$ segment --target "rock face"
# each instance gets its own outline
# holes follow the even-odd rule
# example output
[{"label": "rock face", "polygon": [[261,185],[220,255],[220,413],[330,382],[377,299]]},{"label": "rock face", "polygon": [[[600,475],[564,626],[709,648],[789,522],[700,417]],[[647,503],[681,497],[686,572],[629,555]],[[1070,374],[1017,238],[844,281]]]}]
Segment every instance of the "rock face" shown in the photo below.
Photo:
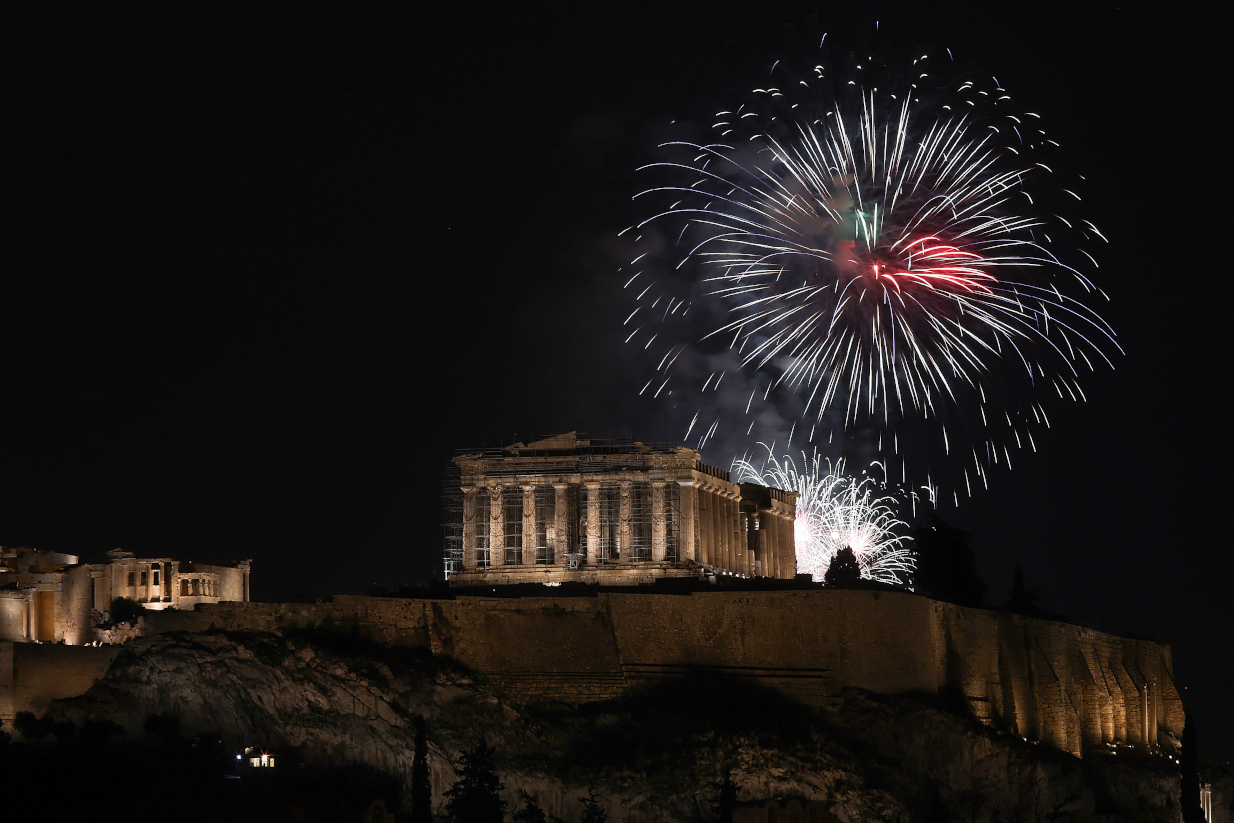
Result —
[{"label": "rock face", "polygon": [[294,628],[345,631],[389,645],[429,649],[487,674],[508,694],[527,703],[556,702],[583,704],[622,696],[660,678],[706,667],[720,674],[759,682],[808,704],[824,706],[847,688],[886,694],[959,692],[975,715],[1014,728],[1018,734],[1079,756],[1086,750],[1123,743],[1152,747],[1180,737],[1185,722],[1169,646],[1106,634],[1061,622],[948,604],[908,592],[831,589],[713,589],[678,593],[654,591],[582,592],[560,596],[459,596],[452,599],[338,596],[320,604],[239,603],[199,607],[196,611],[163,610],[146,616],[147,632],[228,630],[269,631]]},{"label": "rock face", "polygon": [[735,782],[744,819],[768,819],[759,806],[773,799],[819,800],[840,821],[1180,821],[1179,774],[1173,760],[1131,753],[1090,756],[1084,760],[986,728],[935,700],[880,696],[849,689],[824,709],[804,707],[773,691],[712,678],[668,681],[639,694],[588,707],[526,708],[509,702],[487,679],[421,650],[395,649],[322,635],[218,634],[149,636],[126,645],[105,678],[81,697],[55,703],[48,713],[59,721],[111,720],[138,737],[149,714],[176,714],[185,734],[216,734],[237,751],[255,745],[314,764],[361,763],[410,783],[416,717],[427,719],[434,810],[441,812],[462,751],[485,739],[497,755],[509,810],[518,809],[520,789],[529,792],[546,812],[568,822],[580,819],[581,799],[592,788],[613,821],[714,820],[724,774]]}]

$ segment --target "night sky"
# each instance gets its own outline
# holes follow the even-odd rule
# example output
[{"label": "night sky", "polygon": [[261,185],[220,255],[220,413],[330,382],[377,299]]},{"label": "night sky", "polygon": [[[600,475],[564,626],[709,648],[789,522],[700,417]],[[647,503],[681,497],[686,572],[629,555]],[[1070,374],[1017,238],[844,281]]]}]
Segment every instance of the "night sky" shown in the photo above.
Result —
[{"label": "night sky", "polygon": [[[942,518],[969,531],[992,605],[1004,603],[1017,562],[1050,610],[1091,626],[1168,641],[1207,749],[1231,758],[1232,562],[1230,558],[1225,309],[1220,288],[1228,214],[1216,53],[1204,42],[1214,21],[1126,11],[981,11],[944,4],[909,12],[878,2],[861,8],[751,4],[748,11],[583,10],[479,12],[479,8],[385,17],[228,12],[72,11],[12,22],[15,56],[8,71],[10,214],[2,320],[0,544],[69,551],[95,561],[109,548],[194,560],[253,557],[255,599],[316,598],[430,579],[440,552],[441,471],[456,448],[497,445],[573,430],[593,436],[681,442],[681,410],[636,396],[648,376],[646,356],[622,343],[621,323],[631,306],[617,271],[625,251],[615,235],[641,215],[630,200],[669,120],[699,121],[744,95],[775,58],[798,56],[817,35],[873,42],[884,59],[950,48],[957,59],[995,75],[1025,109],[1037,111],[1084,183],[1084,212],[1109,238],[1096,276],[1113,300],[1102,308],[1127,355],[1086,382],[1089,403],[1056,407],[1038,449]],[[733,454],[704,452],[710,463],[727,466]]]}]

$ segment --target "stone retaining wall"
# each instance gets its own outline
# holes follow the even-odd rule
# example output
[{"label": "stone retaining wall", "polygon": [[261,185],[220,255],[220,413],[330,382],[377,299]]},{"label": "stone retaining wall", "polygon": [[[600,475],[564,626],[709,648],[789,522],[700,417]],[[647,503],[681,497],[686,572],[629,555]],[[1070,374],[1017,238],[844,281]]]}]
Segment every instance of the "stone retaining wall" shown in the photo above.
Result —
[{"label": "stone retaining wall", "polygon": [[0,642],[0,720],[4,721],[7,731],[11,731],[9,725],[18,712],[25,711],[41,714],[52,700],[80,695],[101,678],[121,650],[120,646],[98,647],[24,643]]},{"label": "stone retaining wall", "polygon": [[952,605],[908,593],[849,590],[797,590],[793,591],[662,593],[602,593],[593,597],[458,598],[453,600],[415,600],[341,596],[320,604],[225,603],[199,606],[195,612],[162,611],[146,617],[151,632],[220,628],[255,631],[295,627],[324,628],[396,646],[427,647],[489,675],[496,683],[521,700],[578,703],[607,699],[661,677],[701,671],[749,679],[817,706],[848,686],[880,693],[961,693],[977,718],[1007,725],[1021,735],[1079,755],[1083,748],[1114,742],[1157,744],[1161,730],[1180,738],[1184,720],[1168,646],[1110,635],[1065,623]]}]

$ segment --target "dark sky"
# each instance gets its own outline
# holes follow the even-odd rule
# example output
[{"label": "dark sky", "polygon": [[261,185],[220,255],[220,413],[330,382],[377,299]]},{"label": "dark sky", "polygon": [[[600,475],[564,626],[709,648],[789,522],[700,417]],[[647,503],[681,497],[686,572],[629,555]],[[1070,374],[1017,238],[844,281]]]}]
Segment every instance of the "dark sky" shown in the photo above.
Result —
[{"label": "dark sky", "polygon": [[485,12],[459,4],[454,11],[375,18],[346,12],[307,18],[237,10],[143,14],[112,9],[12,21],[10,215],[2,314],[0,542],[97,555],[111,547],[187,559],[252,557],[258,599],[322,596],[428,578],[439,551],[441,467],[455,448],[505,443],[564,431],[661,441],[679,439],[678,413],[637,397],[647,363],[620,340],[628,299],[620,289],[618,232],[639,215],[630,200],[665,122],[704,120],[752,86],[752,75],[826,31],[833,41],[867,36],[877,18],[883,56],[944,49],[996,76],[1026,108],[1038,111],[1085,183],[1085,214],[1109,237],[1098,278],[1113,300],[1103,309],[1127,355],[1088,382],[1089,403],[1057,409],[1037,451],[944,518],[970,531],[992,603],[1002,603],[1017,562],[1050,609],[1109,630],[1137,632],[1169,643],[1208,747],[1230,756],[1231,591],[1225,386],[1221,232],[1227,221],[1215,52],[1204,43],[1213,21],[1119,11],[988,11],[943,4],[904,13],[897,4],[793,7],[752,3],[747,11],[667,11],[656,6]]}]

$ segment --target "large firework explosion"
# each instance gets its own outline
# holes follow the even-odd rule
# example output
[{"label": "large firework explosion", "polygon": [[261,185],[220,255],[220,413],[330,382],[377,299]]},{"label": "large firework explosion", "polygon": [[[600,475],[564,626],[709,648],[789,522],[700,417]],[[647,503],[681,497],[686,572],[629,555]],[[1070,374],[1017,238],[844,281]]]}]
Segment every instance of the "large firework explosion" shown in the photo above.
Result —
[{"label": "large firework explosion", "polygon": [[[666,339],[659,374],[644,391],[665,392],[675,378],[698,376],[703,393],[718,388],[726,372],[717,347],[727,348],[729,365],[745,379],[744,414],[755,404],[782,396],[811,439],[857,430],[875,434],[887,464],[895,454],[906,481],[905,453],[918,449],[929,456],[915,464],[912,482],[922,483],[933,462],[962,460],[967,488],[994,464],[1011,462],[1011,449],[1034,447],[1033,431],[1049,424],[1041,399],[1051,394],[1071,400],[1084,399],[1078,377],[1119,349],[1109,325],[1084,302],[1101,293],[1085,273],[1097,265],[1083,245],[1102,239],[1095,226],[1060,214],[1079,197],[1059,183],[1044,154],[1052,148],[1034,114],[1017,113],[996,81],[939,84],[924,57],[914,60],[907,78],[888,77],[869,62],[848,61],[836,73],[820,65],[799,79],[778,65],[745,104],[718,113],[714,142],[677,141],[662,147],[671,158],[643,167],[665,182],[639,194],[651,211],[632,236],[643,245],[626,286],[638,297],[628,336],[648,347]],[[711,348],[710,367],[700,368],[699,346]],[[717,429],[705,416],[703,441]]]},{"label": "large firework explosion", "polygon": [[860,478],[847,473],[845,461],[823,460],[816,450],[811,457],[803,452],[801,468],[787,455],[777,459],[769,446],[767,456],[760,466],[745,458],[734,460],[732,469],[736,482],[753,482],[798,493],[795,527],[795,541],[798,573],[809,573],[815,581],[821,581],[837,552],[846,546],[852,549],[861,568],[861,577],[895,585],[911,585],[916,559],[908,546],[912,539],[895,533],[907,527],[895,514],[897,499],[885,491],[885,484],[865,472]]}]

